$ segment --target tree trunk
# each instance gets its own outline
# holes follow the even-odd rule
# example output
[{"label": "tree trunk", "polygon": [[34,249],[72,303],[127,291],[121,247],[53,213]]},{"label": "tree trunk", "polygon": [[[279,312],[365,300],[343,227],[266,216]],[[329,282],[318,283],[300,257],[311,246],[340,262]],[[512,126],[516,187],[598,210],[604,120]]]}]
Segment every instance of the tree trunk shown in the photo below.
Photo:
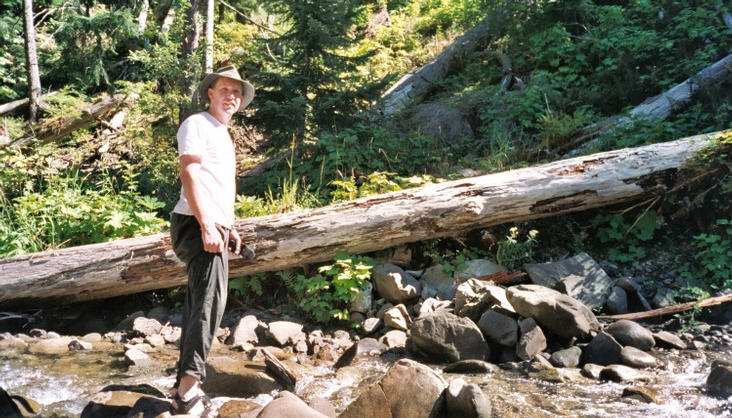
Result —
[{"label": "tree trunk", "polygon": [[138,16],[138,33],[143,34],[146,28],[147,24],[147,19],[150,5],[149,4],[149,0],[142,0],[140,6],[140,12]]},{"label": "tree trunk", "polygon": [[[457,235],[473,229],[511,222],[523,221],[590,209],[606,205],[631,202],[663,194],[699,176],[681,169],[702,147],[713,146],[718,153],[729,153],[732,129],[721,133],[701,135],[670,142],[579,157],[538,166],[447,182],[369,197],[307,211],[238,220],[235,225],[245,242],[254,248],[257,254],[255,260],[232,259],[229,263],[231,277],[267,271],[276,271],[329,260],[340,250],[358,254],[423,240]],[[0,261],[0,306],[34,306],[49,302],[65,303],[109,297],[177,286],[186,283],[184,268],[170,249],[169,234],[163,234],[24,255]]]},{"label": "tree trunk", "polygon": [[[29,103],[29,98],[20,99],[0,105],[0,115],[12,112],[19,108],[23,107]],[[45,98],[56,94],[56,92],[50,92],[39,97],[39,103]]]},{"label": "tree trunk", "polygon": [[453,67],[455,62],[468,55],[487,38],[492,34],[501,32],[508,18],[507,8],[503,7],[489,14],[481,22],[457,39],[435,58],[416,71],[405,75],[395,84],[386,91],[371,112],[373,117],[387,116],[392,115],[425,97],[448,72]]},{"label": "tree trunk", "polygon": [[24,18],[25,47],[26,67],[28,88],[29,108],[29,119],[31,123],[36,121],[39,105],[39,99],[41,92],[41,87],[36,49],[34,21],[33,20],[33,11],[32,0],[23,0]]},{"label": "tree trunk", "polygon": [[205,73],[209,73],[213,72],[213,55],[214,33],[214,25],[215,13],[214,0],[206,0],[207,3],[205,23],[206,21],[205,40],[206,38],[205,46],[205,50],[204,69]]},{"label": "tree trunk", "polygon": [[174,23],[176,10],[175,7],[171,6],[166,14],[164,19],[161,25],[161,33],[168,33],[173,23]]},{"label": "tree trunk", "polygon": [[[197,59],[201,35],[200,0],[191,0],[186,14],[185,27],[185,35],[182,47],[182,56],[181,61],[185,69],[181,87],[181,91],[184,96],[189,99],[193,96],[197,83],[201,75],[201,62]],[[184,101],[179,108],[179,124],[195,111],[197,104],[189,101]]]}]

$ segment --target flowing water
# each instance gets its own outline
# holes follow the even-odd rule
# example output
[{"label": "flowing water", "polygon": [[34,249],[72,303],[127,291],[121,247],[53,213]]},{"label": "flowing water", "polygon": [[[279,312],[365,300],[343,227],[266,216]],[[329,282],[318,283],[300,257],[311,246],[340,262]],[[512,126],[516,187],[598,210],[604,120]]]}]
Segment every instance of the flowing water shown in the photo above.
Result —
[{"label": "flowing water", "polygon": [[[443,373],[438,365],[433,367],[447,381],[460,377],[481,387],[492,403],[495,417],[709,417],[732,416],[732,398],[724,399],[707,396],[704,385],[712,359],[732,359],[732,347],[724,347],[718,350],[664,350],[656,353],[664,366],[649,372],[650,381],[636,384],[601,382],[582,377],[576,369],[565,369],[565,381],[557,382],[553,379],[531,378],[520,372],[500,369],[484,374],[459,374]],[[174,363],[178,352],[169,345],[154,354],[158,366],[142,372],[127,368],[123,361],[121,344],[98,343],[93,351],[76,351],[61,355],[30,354],[12,349],[3,349],[0,353],[0,385],[10,393],[24,395],[44,405],[42,416],[78,416],[93,395],[107,385],[131,385],[147,383],[167,392],[174,382],[169,369]],[[305,399],[316,397],[328,397],[339,412],[358,395],[359,389],[379,380],[395,357],[370,358],[336,371],[326,366],[310,366],[297,387],[298,394]],[[620,397],[624,388],[636,385],[646,386],[655,390],[662,403],[656,404]],[[248,400],[264,405],[272,399],[273,394],[264,394]]]}]

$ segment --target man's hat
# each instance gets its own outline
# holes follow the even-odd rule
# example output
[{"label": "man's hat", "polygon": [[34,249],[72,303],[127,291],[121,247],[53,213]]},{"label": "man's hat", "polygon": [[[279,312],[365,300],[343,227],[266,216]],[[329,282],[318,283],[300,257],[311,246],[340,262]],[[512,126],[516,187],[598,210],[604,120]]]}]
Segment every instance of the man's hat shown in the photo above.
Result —
[{"label": "man's hat", "polygon": [[208,74],[204,77],[194,95],[194,102],[199,100],[203,103],[208,103],[209,101],[207,91],[219,78],[223,77],[240,82],[242,86],[242,102],[238,110],[241,111],[249,105],[253,99],[255,94],[255,90],[252,84],[241,78],[237,70],[234,66],[229,65]]}]

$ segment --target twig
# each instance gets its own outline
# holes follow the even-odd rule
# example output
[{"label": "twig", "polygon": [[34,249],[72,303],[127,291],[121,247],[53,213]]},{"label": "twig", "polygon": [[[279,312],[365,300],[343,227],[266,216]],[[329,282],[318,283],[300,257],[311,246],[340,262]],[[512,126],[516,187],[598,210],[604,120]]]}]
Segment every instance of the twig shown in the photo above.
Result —
[{"label": "twig", "polygon": [[649,204],[641,214],[637,217],[633,223],[624,234],[623,238],[627,237],[627,236],[630,232],[637,224],[640,220],[648,211],[654,204],[660,200],[661,196],[658,196]]},{"label": "twig", "polygon": [[254,25],[260,28],[273,33],[278,36],[282,36],[283,35],[269,28],[258,23],[234,7],[222,0],[219,0],[220,3],[234,11],[237,14]]},{"label": "twig", "polygon": [[598,316],[599,319],[626,319],[631,320],[649,318],[681,312],[693,309],[720,305],[732,301],[732,294],[728,294],[721,296],[713,297],[694,302],[690,302],[647,311],[624,314],[604,316]]}]

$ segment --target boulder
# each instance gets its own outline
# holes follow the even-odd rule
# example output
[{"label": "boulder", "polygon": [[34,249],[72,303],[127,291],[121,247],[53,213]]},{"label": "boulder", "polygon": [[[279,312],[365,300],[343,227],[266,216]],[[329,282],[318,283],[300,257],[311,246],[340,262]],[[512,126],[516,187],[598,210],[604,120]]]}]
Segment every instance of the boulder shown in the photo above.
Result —
[{"label": "boulder", "polygon": [[576,367],[580,364],[580,360],[582,353],[582,349],[576,346],[572,346],[562,350],[555,351],[551,356],[549,360],[551,364],[557,367]]},{"label": "boulder", "polygon": [[618,280],[617,285],[626,291],[628,302],[628,309],[633,312],[638,311],[644,311],[651,310],[652,306],[644,296],[642,292],[642,288],[636,279],[628,277],[623,277]]},{"label": "boulder", "polygon": [[281,346],[284,346],[288,344],[294,345],[298,341],[306,339],[306,335],[303,331],[303,326],[304,325],[289,321],[274,321],[269,324],[267,334],[272,339]]},{"label": "boulder", "polygon": [[647,386],[630,386],[624,388],[621,396],[624,398],[630,398],[635,399],[642,402],[660,404],[662,403],[658,394],[655,390]]},{"label": "boulder", "polygon": [[69,350],[74,351],[87,351],[92,350],[93,347],[91,343],[79,339],[75,339],[70,342],[69,342],[68,346]]},{"label": "boulder", "polygon": [[408,338],[406,332],[399,330],[393,330],[386,333],[381,337],[379,338],[379,342],[387,346],[389,349],[405,347]]},{"label": "boulder", "polygon": [[472,418],[491,418],[491,402],[477,384],[468,384],[463,380],[459,378],[451,381],[445,393],[445,404],[447,413],[446,415],[451,417]]},{"label": "boulder", "polygon": [[605,332],[611,335],[619,343],[624,346],[631,346],[645,351],[649,350],[656,344],[652,333],[641,325],[633,321],[627,320],[618,320],[605,328]]},{"label": "boulder", "polygon": [[[256,331],[259,326],[259,320],[253,315],[248,315],[240,318],[231,330],[230,334],[226,340],[226,344],[237,346],[243,346],[247,344],[256,345],[259,341]],[[299,330],[303,330],[301,326]]]},{"label": "boulder", "polygon": [[144,352],[136,348],[130,348],[125,351],[124,355],[126,360],[129,365],[133,365],[139,367],[146,367],[153,366],[156,362],[151,358]]},{"label": "boulder", "polygon": [[414,361],[406,359],[401,359],[392,365],[380,381],[370,386],[345,408],[340,418],[384,417],[397,418],[421,418],[436,417],[440,414],[443,407],[443,399],[442,394],[447,385],[438,374],[428,367]]},{"label": "boulder", "polygon": [[222,404],[217,411],[219,417],[255,418],[263,408],[262,406],[256,403],[241,399],[229,399]]},{"label": "boulder", "polygon": [[622,287],[618,286],[614,286],[611,291],[609,295],[606,303],[606,307],[609,314],[613,315],[618,314],[624,314],[629,312],[628,307],[628,299],[626,291]]},{"label": "boulder", "polygon": [[406,126],[420,133],[443,141],[449,144],[464,138],[473,138],[474,134],[468,116],[459,109],[444,101],[426,102],[414,106],[413,112],[407,121]]},{"label": "boulder", "polygon": [[523,360],[527,360],[532,358],[543,351],[547,346],[547,342],[542,330],[536,323],[533,318],[527,318],[519,321],[520,336],[516,345],[516,353],[519,358]]},{"label": "boulder", "polygon": [[459,285],[455,297],[455,313],[460,316],[465,316],[477,322],[484,311],[491,309],[508,314],[515,314],[514,308],[509,302],[506,297],[506,290],[491,283],[474,279],[470,279]]},{"label": "boulder", "polygon": [[128,331],[132,330],[132,326],[135,319],[141,317],[145,316],[143,311],[136,311],[128,316],[118,323],[116,327],[112,330],[117,331]]},{"label": "boulder", "polygon": [[382,319],[374,317],[370,317],[365,319],[362,324],[362,329],[366,335],[370,335],[377,331],[383,324]]},{"label": "boulder", "polygon": [[441,361],[453,362],[468,359],[477,359],[482,360],[489,357],[490,349],[477,325],[468,318],[463,318],[445,311],[438,312],[415,321],[410,330],[410,339],[415,346],[427,355]]},{"label": "boulder", "polygon": [[637,371],[637,370],[627,366],[618,364],[614,364],[604,367],[600,372],[600,380],[610,380],[616,382],[641,381],[645,381],[650,380],[648,376]]},{"label": "boulder", "polygon": [[506,294],[509,301],[516,311],[521,316],[533,318],[541,325],[553,333],[566,338],[576,337],[582,339],[588,338],[591,332],[598,330],[600,325],[595,316],[589,308],[580,302],[555,290],[540,285],[519,285],[507,289]]},{"label": "boulder", "polygon": [[491,373],[496,371],[497,366],[491,363],[481,360],[462,360],[450,364],[443,369],[443,372],[448,373]]},{"label": "boulder", "polygon": [[53,355],[65,353],[69,351],[69,345],[75,338],[66,336],[65,337],[45,339],[39,340],[28,347],[28,351],[32,354],[46,354]]},{"label": "boulder", "polygon": [[604,366],[592,363],[588,363],[583,366],[582,371],[582,375],[591,379],[599,380],[601,371],[604,369]]},{"label": "boulder", "polygon": [[236,397],[244,397],[255,396],[262,393],[269,393],[276,389],[283,389],[276,380],[266,372],[266,366],[261,362],[239,360],[229,357],[218,356],[209,358],[206,365],[206,378],[202,388],[208,393],[215,393],[220,395]]},{"label": "boulder", "polygon": [[622,347],[612,336],[604,332],[599,332],[584,349],[581,361],[583,363],[592,363],[602,365],[608,365],[618,363],[620,362],[620,354]]},{"label": "boulder", "polygon": [[384,312],[383,318],[384,324],[388,327],[399,330],[405,331],[409,329],[412,323],[412,320],[406,307],[404,304],[400,304],[391,308]]},{"label": "boulder", "polygon": [[294,394],[288,391],[281,391],[277,396],[262,409],[257,416],[257,418],[327,418],[329,417],[312,408],[301,399]]},{"label": "boulder", "polygon": [[444,300],[451,300],[455,297],[455,293],[457,288],[454,278],[444,272],[444,268],[441,264],[437,264],[426,269],[421,277],[421,281],[424,287],[430,287],[435,289],[437,297]]},{"label": "boulder", "polygon": [[518,324],[515,319],[497,312],[491,310],[487,310],[483,314],[477,324],[479,328],[488,341],[505,346],[514,346],[518,340]]},{"label": "boulder", "polygon": [[160,322],[155,319],[143,317],[138,317],[133,320],[132,327],[132,331],[138,335],[143,337],[153,335],[159,334],[164,326]]},{"label": "boulder", "polygon": [[420,306],[418,312],[418,318],[422,318],[427,315],[431,314],[437,311],[443,309],[452,312],[452,301],[444,301],[432,298],[427,298]]},{"label": "boulder", "polygon": [[732,397],[732,362],[728,361],[718,361],[720,360],[712,362],[710,374],[707,376],[706,385],[709,392],[715,395],[725,397]]},{"label": "boulder", "polygon": [[506,268],[486,259],[474,259],[466,262],[465,268],[454,273],[454,278],[458,283],[462,283],[470,279],[497,273],[500,272],[507,272]]},{"label": "boulder", "polygon": [[81,412],[81,418],[104,417],[115,417],[138,416],[130,414],[134,408],[143,414],[140,416],[157,416],[170,409],[170,402],[164,399],[164,394],[151,386],[147,385],[112,385],[104,388],[93,396]]},{"label": "boulder", "polygon": [[581,253],[573,257],[561,261],[536,264],[525,264],[524,268],[529,275],[533,283],[552,288],[560,287],[570,296],[580,301],[591,308],[603,307],[615,282],[587,253]]},{"label": "boulder", "polygon": [[372,269],[372,280],[377,292],[381,297],[394,304],[405,303],[418,298],[421,292],[420,282],[401,268],[392,264],[379,264]]},{"label": "boulder", "polygon": [[658,347],[667,348],[684,349],[688,348],[687,347],[686,343],[677,336],[667,331],[660,331],[653,334],[654,341]]},{"label": "boulder", "polygon": [[658,360],[652,355],[632,346],[625,346],[621,349],[620,356],[620,360],[622,364],[632,367],[639,368],[655,367],[658,363]]}]

